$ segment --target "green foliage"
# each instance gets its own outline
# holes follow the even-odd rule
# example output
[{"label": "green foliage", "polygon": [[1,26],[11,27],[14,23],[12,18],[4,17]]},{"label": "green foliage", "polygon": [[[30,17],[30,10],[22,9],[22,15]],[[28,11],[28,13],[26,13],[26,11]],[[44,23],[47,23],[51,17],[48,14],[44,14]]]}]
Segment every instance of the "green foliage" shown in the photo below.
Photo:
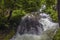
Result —
[{"label": "green foliage", "polygon": [[4,0],[0,0],[0,8],[4,8]]},{"label": "green foliage", "polygon": [[50,7],[57,4],[57,0],[46,0],[46,3],[47,7]]},{"label": "green foliage", "polygon": [[[12,10],[14,12],[12,14],[11,20],[15,19],[15,18],[19,18],[19,17],[21,18],[21,16],[22,16],[26,14],[26,12],[31,12],[31,11],[35,11],[38,10],[40,8],[40,0],[37,1],[37,0],[0,0],[0,4],[1,6],[0,6],[0,9],[1,9],[0,14],[1,14],[1,20],[0,20],[1,22],[0,22],[0,25],[5,25],[9,27],[10,23],[9,23],[9,20],[7,20],[8,17],[7,15],[4,15],[6,13],[7,10],[9,11]],[[8,15],[10,15],[7,13]],[[10,10],[9,9],[10,9]],[[25,14],[24,13],[25,13]],[[14,18],[13,17],[14,17]],[[6,19],[5,18],[6,18]],[[5,19],[5,20],[4,19]],[[9,24],[9,25],[8,24]]]},{"label": "green foliage", "polygon": [[14,8],[14,5],[15,1],[13,0],[0,0],[0,8]]},{"label": "green foliage", "polygon": [[40,7],[41,6],[40,3],[42,1],[38,0],[39,1],[35,0],[16,0],[16,5],[22,9],[28,12],[37,11]]},{"label": "green foliage", "polygon": [[53,39],[54,40],[60,40],[60,30],[59,28],[56,34]]},{"label": "green foliage", "polygon": [[48,8],[44,11],[48,14],[50,14],[51,17],[54,22],[58,22],[58,15],[56,10],[53,10],[53,8]]},{"label": "green foliage", "polygon": [[26,14],[27,13],[23,10],[14,10],[12,13],[12,17],[18,16],[22,16]]},{"label": "green foliage", "polygon": [[57,0],[45,0],[46,2],[46,9],[44,10],[42,10],[48,14],[50,14],[50,15],[54,22],[58,22],[58,16],[56,8],[55,9],[57,2]]}]

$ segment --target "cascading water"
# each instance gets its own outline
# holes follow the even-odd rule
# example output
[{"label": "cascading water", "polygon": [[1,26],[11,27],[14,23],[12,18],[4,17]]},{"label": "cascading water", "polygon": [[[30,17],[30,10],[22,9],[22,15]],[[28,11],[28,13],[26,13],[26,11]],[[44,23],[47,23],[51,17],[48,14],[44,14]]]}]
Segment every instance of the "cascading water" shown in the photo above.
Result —
[{"label": "cascading water", "polygon": [[[56,23],[52,22],[52,19],[51,18],[48,14],[42,13],[41,12],[40,16],[36,17],[35,16],[31,14],[32,15],[27,15],[23,17],[21,22],[17,30],[17,32],[15,36],[11,39],[9,40],[52,40],[52,37],[55,32],[56,31],[58,27],[58,23]],[[37,20],[37,18],[38,18],[38,19]]]},{"label": "cascading water", "polygon": [[56,25],[58,29],[58,23],[56,23],[52,22],[52,19],[49,15],[49,14],[42,13],[40,14],[41,18],[39,21],[42,25],[43,24],[44,31],[51,29],[57,28],[55,27]]}]

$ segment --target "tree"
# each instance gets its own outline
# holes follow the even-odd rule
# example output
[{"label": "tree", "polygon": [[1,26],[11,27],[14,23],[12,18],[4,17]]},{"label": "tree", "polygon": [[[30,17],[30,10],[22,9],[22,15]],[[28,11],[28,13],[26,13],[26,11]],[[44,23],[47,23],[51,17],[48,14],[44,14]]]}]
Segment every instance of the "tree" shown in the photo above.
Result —
[{"label": "tree", "polygon": [[60,27],[60,0],[58,0],[57,6],[58,12],[58,13],[59,25]]}]

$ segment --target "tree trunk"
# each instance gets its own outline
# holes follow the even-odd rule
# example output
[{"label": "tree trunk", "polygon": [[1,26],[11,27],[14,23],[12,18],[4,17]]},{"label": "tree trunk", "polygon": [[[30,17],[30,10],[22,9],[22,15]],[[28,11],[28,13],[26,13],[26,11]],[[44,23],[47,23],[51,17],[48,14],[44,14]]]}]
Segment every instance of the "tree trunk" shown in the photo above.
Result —
[{"label": "tree trunk", "polygon": [[58,0],[57,7],[58,11],[57,9],[58,12],[58,16],[59,26],[60,28],[60,0]]},{"label": "tree trunk", "polygon": [[8,15],[8,19],[9,21],[12,15],[12,10],[10,9],[7,10],[9,17]]},{"label": "tree trunk", "polygon": [[8,19],[9,21],[12,15],[12,12],[11,9],[8,17]]}]

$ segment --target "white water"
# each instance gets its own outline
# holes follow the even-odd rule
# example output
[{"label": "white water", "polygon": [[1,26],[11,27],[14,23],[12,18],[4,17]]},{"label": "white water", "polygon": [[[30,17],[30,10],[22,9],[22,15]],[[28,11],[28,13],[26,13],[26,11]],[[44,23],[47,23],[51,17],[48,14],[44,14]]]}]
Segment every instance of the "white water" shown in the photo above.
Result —
[{"label": "white water", "polygon": [[[41,15],[41,19],[38,21],[43,24],[44,30],[45,31],[51,29],[55,29],[57,27],[58,29],[58,23],[56,23],[52,22],[52,18],[47,14],[44,13],[40,14]],[[55,28],[55,26],[56,26],[56,27]]]},{"label": "white water", "polygon": [[[52,22],[52,20],[48,14],[43,13],[41,14],[40,15],[41,19],[39,21],[43,26],[44,31],[43,32],[42,34],[38,35],[29,34],[25,34],[21,35],[17,32],[17,34],[11,39],[9,40],[52,40],[52,37],[56,31],[58,27],[58,23],[56,23]],[[25,15],[25,17],[26,17],[26,16]],[[24,18],[23,17],[23,19],[24,19]]]}]

